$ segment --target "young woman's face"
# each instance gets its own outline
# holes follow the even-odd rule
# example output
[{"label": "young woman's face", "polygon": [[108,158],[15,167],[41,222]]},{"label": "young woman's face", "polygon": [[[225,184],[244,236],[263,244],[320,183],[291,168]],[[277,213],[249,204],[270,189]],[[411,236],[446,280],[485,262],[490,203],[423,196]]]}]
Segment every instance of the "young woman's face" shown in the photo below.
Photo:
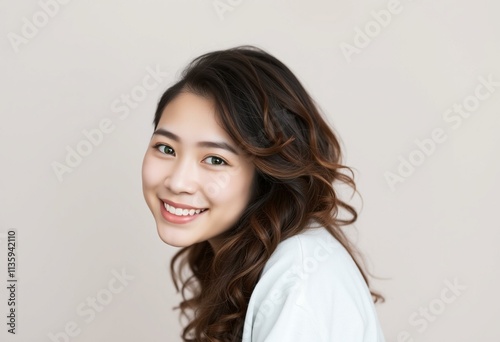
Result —
[{"label": "young woman's face", "polygon": [[214,102],[208,99],[188,92],[182,92],[164,108],[157,128],[152,137],[144,158],[142,170],[142,181],[145,200],[155,219],[159,236],[166,243],[173,246],[183,247],[207,240],[213,245],[218,243],[216,237],[231,227],[240,217],[249,202],[255,169],[253,165],[216,121]]}]

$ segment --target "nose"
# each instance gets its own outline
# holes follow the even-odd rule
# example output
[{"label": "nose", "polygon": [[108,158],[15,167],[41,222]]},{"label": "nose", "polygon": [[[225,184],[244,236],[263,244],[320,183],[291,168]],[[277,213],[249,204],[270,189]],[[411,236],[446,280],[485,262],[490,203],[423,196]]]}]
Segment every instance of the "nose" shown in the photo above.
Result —
[{"label": "nose", "polygon": [[186,158],[182,159],[184,160],[178,159],[173,162],[172,166],[167,172],[164,182],[164,184],[168,190],[169,190],[173,193],[193,193],[197,190],[198,184],[198,176],[197,171],[196,164]]}]

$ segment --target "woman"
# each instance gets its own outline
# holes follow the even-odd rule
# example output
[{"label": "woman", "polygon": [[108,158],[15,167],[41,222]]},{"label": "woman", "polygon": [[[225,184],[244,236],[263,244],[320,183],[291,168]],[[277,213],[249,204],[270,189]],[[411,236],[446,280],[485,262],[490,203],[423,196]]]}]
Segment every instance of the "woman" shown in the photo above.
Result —
[{"label": "woman", "polygon": [[[240,47],[204,54],[191,62],[178,82],[169,88],[160,99],[154,118],[154,132],[144,158],[142,174],[144,197],[155,219],[159,236],[167,244],[181,248],[170,262],[175,287],[182,293],[181,315],[189,320],[182,333],[183,341],[242,341],[246,342],[281,341],[327,342],[385,341],[373,304],[384,297],[369,290],[367,277],[354,258],[355,250],[340,227],[354,223],[358,214],[353,207],[340,199],[334,185],[343,183],[355,188],[353,177],[342,171],[351,169],[341,164],[340,142],[320,114],[313,101],[296,77],[283,63],[264,51],[250,46]],[[350,215],[348,219],[339,218],[343,211]]]}]

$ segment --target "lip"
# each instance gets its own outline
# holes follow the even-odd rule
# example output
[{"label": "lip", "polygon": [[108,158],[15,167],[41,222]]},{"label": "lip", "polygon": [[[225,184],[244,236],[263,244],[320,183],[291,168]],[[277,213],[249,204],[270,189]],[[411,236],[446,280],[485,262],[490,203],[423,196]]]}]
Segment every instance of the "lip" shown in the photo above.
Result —
[{"label": "lip", "polygon": [[161,199],[163,202],[168,204],[176,208],[185,209],[192,209],[198,210],[208,209],[206,208],[198,208],[182,204],[181,204],[171,201],[165,199]]},{"label": "lip", "polygon": [[[166,210],[164,203],[161,203],[160,208],[162,217],[166,220],[171,223],[178,224],[184,224],[195,220],[205,214],[208,210],[208,209],[198,214],[195,214],[191,216],[178,216],[171,213]],[[184,209],[190,209],[190,208],[183,208]],[[191,208],[192,209],[197,209],[192,207]],[[179,207],[177,208],[181,208],[183,207]],[[166,203],[170,204],[169,202]],[[176,205],[171,204],[174,206]]]}]

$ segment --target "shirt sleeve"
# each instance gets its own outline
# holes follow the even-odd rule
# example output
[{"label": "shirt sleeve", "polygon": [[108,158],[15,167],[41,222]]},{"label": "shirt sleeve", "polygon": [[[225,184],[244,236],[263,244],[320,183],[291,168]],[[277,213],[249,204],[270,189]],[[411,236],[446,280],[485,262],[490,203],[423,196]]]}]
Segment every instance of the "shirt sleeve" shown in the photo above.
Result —
[{"label": "shirt sleeve", "polygon": [[251,312],[253,316],[250,342],[345,342],[385,342],[370,293],[362,276],[351,257],[343,247],[332,237],[331,241],[293,238],[279,251],[254,290],[257,291]]}]

